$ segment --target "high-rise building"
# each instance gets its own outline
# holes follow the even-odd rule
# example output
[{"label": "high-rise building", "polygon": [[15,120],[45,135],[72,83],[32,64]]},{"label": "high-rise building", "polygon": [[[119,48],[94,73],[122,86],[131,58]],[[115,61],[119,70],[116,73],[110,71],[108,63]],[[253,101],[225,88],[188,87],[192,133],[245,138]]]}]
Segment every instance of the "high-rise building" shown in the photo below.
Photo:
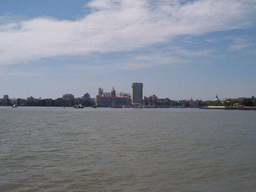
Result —
[{"label": "high-rise building", "polygon": [[100,88],[98,90],[98,96],[102,96],[103,94],[103,90],[104,89]]},{"label": "high-rise building", "polygon": [[141,103],[143,96],[143,84],[141,83],[133,83],[132,86],[132,104],[141,104]]}]

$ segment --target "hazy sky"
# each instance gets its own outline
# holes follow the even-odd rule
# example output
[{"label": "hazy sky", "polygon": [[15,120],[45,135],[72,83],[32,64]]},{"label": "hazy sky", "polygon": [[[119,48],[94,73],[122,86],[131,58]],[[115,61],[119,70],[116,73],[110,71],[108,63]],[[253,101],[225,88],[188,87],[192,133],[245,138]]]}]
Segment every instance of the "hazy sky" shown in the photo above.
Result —
[{"label": "hazy sky", "polygon": [[58,98],[67,93],[80,97],[88,92],[94,98],[100,86],[109,93],[114,85],[117,92],[126,92],[131,93],[131,85],[135,82],[142,82],[144,86],[144,97],[154,94],[161,98],[180,99],[214,99],[217,93],[220,99],[230,97],[235,98],[256,96],[256,0],[131,0],[94,0],[90,1],[74,0],[24,0],[14,1],[0,0],[0,99],[6,94],[11,98],[26,98],[30,96],[46,98]]}]

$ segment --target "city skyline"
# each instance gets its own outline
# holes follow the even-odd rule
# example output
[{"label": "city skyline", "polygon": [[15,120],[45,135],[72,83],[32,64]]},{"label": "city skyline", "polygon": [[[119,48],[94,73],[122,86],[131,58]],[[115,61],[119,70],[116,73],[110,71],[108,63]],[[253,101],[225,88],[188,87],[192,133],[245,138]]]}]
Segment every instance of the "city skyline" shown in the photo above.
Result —
[{"label": "city skyline", "polygon": [[[98,93],[96,95],[92,95],[88,92],[87,92],[80,96],[77,96],[71,93],[66,93],[61,96],[55,97],[57,98],[49,97],[44,98],[42,97],[35,97],[32,95],[31,95],[27,97],[12,97],[7,94],[4,94],[2,98],[0,95],[0,99],[7,99],[4,97],[8,97],[8,99],[61,99],[59,98],[66,99],[80,99],[86,97],[93,99],[97,98],[98,96],[102,96],[111,97],[111,92],[116,89],[113,87],[112,86],[112,90],[107,90],[106,92],[103,88],[99,87],[98,89]],[[191,100],[211,101],[222,100],[231,99],[235,99],[248,98],[255,97],[255,95],[250,96],[252,97],[247,97],[243,96],[235,98],[230,97],[222,98],[224,99],[219,99],[219,97],[217,93],[215,96],[210,99],[205,100],[196,98],[191,98],[193,97],[188,98],[184,98],[174,99],[168,97],[164,97],[161,99],[167,99],[179,101],[186,100],[186,101]],[[145,95],[142,93],[144,92],[143,87],[143,83],[133,83],[132,86],[133,89],[134,84],[142,84],[142,89],[140,93],[136,93],[135,95],[138,94],[140,95],[141,93],[141,100],[151,97],[157,97],[158,99],[158,95],[157,94]],[[122,97],[122,96],[129,97],[131,100],[132,102],[133,94],[129,92],[127,92],[119,91],[121,92],[115,91],[115,96]],[[132,103],[135,104],[136,106],[136,103]]]},{"label": "city skyline", "polygon": [[6,1],[1,3],[0,28],[0,95],[8,95],[12,98],[26,98],[32,96],[36,98],[57,98],[69,92],[79,98],[88,92],[94,98],[100,86],[109,91],[114,87],[120,92],[132,93],[131,84],[137,82],[143,82],[143,96],[156,95],[160,98],[169,98],[174,100],[191,99],[213,100],[217,93],[221,99],[228,98],[251,97],[256,95],[255,71],[256,51],[256,5],[254,1],[225,0],[165,1],[127,0],[116,0],[68,1],[54,2],[39,0],[28,0],[24,1]]}]

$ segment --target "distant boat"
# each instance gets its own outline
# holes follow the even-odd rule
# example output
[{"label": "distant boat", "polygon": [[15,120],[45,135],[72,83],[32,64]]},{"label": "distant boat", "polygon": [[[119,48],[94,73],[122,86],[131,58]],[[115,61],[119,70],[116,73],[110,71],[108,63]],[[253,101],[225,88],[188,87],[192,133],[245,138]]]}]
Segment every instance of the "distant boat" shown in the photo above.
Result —
[{"label": "distant boat", "polygon": [[74,105],[74,108],[83,108],[85,107],[81,104],[77,105]]},{"label": "distant boat", "polygon": [[15,104],[11,106],[13,107],[11,108],[17,108],[18,107],[17,104]]}]

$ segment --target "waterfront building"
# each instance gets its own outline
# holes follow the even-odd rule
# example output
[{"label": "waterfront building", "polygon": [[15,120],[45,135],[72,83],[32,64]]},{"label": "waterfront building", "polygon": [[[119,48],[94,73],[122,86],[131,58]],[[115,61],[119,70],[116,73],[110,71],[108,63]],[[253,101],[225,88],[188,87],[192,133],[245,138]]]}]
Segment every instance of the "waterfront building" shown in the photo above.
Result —
[{"label": "waterfront building", "polygon": [[189,101],[189,107],[192,108],[198,108],[199,106],[200,101],[197,99],[195,101],[191,98]]},{"label": "waterfront building", "polygon": [[3,95],[5,96],[1,99],[0,100],[0,104],[3,105],[9,105],[10,103],[9,96],[7,95]]},{"label": "waterfront building", "polygon": [[127,93],[120,92],[118,96],[131,96],[129,95],[131,94]]},{"label": "waterfront building", "polygon": [[168,98],[159,98],[155,95],[151,95],[153,96],[146,97],[146,95],[142,101],[142,106],[146,108],[149,107],[149,108],[162,107],[170,107],[170,99]]},{"label": "waterfront building", "polygon": [[88,93],[84,94],[84,96],[82,96],[82,99],[88,99],[86,100],[90,99],[90,95],[91,94]]},{"label": "waterfront building", "polygon": [[141,105],[142,100],[143,96],[143,84],[141,83],[133,83],[132,86],[132,104],[135,105]]},{"label": "waterfront building", "polygon": [[100,88],[98,90],[98,95],[101,96],[103,95],[103,90],[104,89]]},{"label": "waterfront building", "polygon": [[64,94],[62,98],[65,100],[69,100],[67,99],[71,100],[74,100],[74,95],[70,94],[65,94],[65,96]]},{"label": "waterfront building", "polygon": [[128,107],[132,104],[131,103],[130,95],[126,96],[116,96],[116,92],[114,88],[113,86],[113,88],[109,94],[108,93],[104,93],[103,95],[103,89],[99,88],[99,91],[100,95],[97,95],[95,99],[96,106],[99,107],[114,107],[112,108],[119,107]]},{"label": "waterfront building", "polygon": [[9,96],[8,95],[4,95],[3,100],[9,100]]},{"label": "waterfront building", "polygon": [[103,96],[110,97],[111,96],[111,92],[105,92],[104,91]]},{"label": "waterfront building", "polygon": [[157,102],[158,98],[154,95],[147,97],[145,96],[142,102],[143,107],[156,107]]}]

